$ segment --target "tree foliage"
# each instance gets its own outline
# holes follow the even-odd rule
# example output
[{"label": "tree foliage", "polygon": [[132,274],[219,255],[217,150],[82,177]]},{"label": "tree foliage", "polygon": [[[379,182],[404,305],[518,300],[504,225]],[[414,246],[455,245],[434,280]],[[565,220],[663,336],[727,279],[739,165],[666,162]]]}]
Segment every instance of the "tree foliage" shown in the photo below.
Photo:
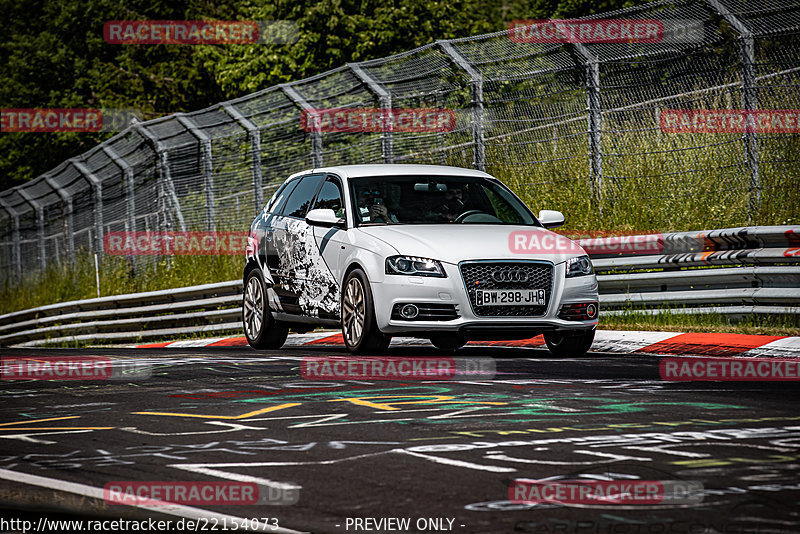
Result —
[{"label": "tree foliage", "polygon": [[[122,4],[115,0],[0,0],[5,23],[0,28],[0,62],[4,70],[0,83],[0,108],[134,108],[148,118],[202,108],[222,100],[233,98],[280,83],[320,73],[343,64],[386,56],[446,38],[461,37],[505,29],[512,19],[567,18],[627,6],[632,0],[519,0],[515,2],[468,0],[276,0],[270,3],[256,0],[133,0]],[[103,40],[103,24],[110,20],[197,20],[201,19],[240,20],[292,20],[299,29],[298,39],[294,44],[228,45],[111,45]],[[17,185],[48,171],[66,159],[78,155],[111,135],[107,133],[6,133],[0,134],[0,190]]]}]

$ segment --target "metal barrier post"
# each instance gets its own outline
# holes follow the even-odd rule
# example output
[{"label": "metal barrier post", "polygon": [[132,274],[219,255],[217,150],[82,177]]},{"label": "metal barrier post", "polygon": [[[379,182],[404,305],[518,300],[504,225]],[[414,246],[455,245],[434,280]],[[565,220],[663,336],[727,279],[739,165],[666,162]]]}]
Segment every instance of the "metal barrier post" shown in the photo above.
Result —
[{"label": "metal barrier post", "polygon": [[21,276],[21,258],[20,243],[21,239],[20,235],[19,214],[4,200],[0,197],[0,206],[8,212],[12,220],[12,263],[14,266],[15,276],[18,280]]},{"label": "metal barrier post", "polygon": [[354,63],[348,63],[347,65],[361,82],[365,85],[372,94],[377,97],[381,109],[384,127],[381,132],[381,138],[382,158],[385,163],[390,164],[394,163],[393,144],[393,128],[394,122],[392,114],[392,97],[390,91],[386,88],[376,79],[359,65]]},{"label": "metal barrier post", "polygon": [[484,125],[483,80],[482,74],[447,40],[436,41],[443,51],[455,64],[470,76],[470,85],[472,117],[473,151],[474,160],[473,166],[476,170],[485,171],[485,150]]},{"label": "metal barrier post", "polygon": [[135,179],[133,167],[129,164],[111,148],[104,144],[102,149],[110,158],[123,172],[125,184],[126,218],[125,226],[127,231],[132,232],[136,232],[135,216],[136,216],[134,183]]},{"label": "metal barrier post", "polygon": [[73,205],[71,196],[67,190],[63,188],[50,176],[44,176],[44,180],[56,191],[62,200],[64,207],[64,213],[66,225],[64,232],[65,239],[67,246],[67,255],[70,262],[74,262],[75,256],[74,233]]},{"label": "metal barrier post", "polygon": [[215,199],[214,196],[213,173],[213,165],[211,141],[210,137],[192,121],[190,117],[182,114],[176,114],[177,121],[186,128],[198,141],[200,145],[200,157],[204,184],[206,207],[206,228],[211,231],[216,231]]},{"label": "metal barrier post", "polygon": [[[593,200],[599,213],[602,214],[603,200],[602,190],[603,184],[602,157],[602,108],[600,88],[600,64],[598,58],[583,44],[567,39],[573,47],[584,60],[584,65],[586,69],[587,117],[589,152],[589,163]],[[559,24],[555,24],[557,30],[563,34],[563,29]]]},{"label": "metal barrier post", "polygon": [[37,201],[26,191],[22,188],[16,190],[22,197],[32,208],[36,217],[37,223],[37,233],[38,257],[40,269],[43,271],[46,267],[46,255],[44,235],[44,221],[43,206]]},{"label": "metal barrier post", "polygon": [[318,168],[323,166],[321,127],[319,116],[315,109],[311,106],[299,92],[290,85],[281,83],[280,87],[287,96],[301,109],[312,115],[314,123],[314,127],[311,133],[312,147],[312,159],[314,168]]},{"label": "metal barrier post", "polygon": [[[178,221],[180,231],[185,232],[186,228],[179,201],[175,191],[171,176],[168,157],[168,152],[158,138],[145,127],[143,123],[138,123],[133,126],[137,132],[151,143],[151,147],[156,157],[157,166],[159,171],[160,183],[161,187],[167,189],[164,192],[170,199]],[[160,200],[163,195],[159,195]]]},{"label": "metal barrier post", "polygon": [[[739,46],[741,69],[742,104],[743,110],[754,110],[758,108],[756,86],[754,36],[748,28],[718,0],[705,0],[724,20],[730,24],[739,35]],[[750,193],[747,216],[748,224],[755,224],[761,200],[761,188],[759,172],[759,147],[756,133],[747,128],[744,137],[745,155],[749,173],[749,189]]]},{"label": "metal barrier post", "polygon": [[260,213],[264,206],[263,191],[263,177],[261,153],[261,146],[260,129],[251,121],[244,116],[236,107],[228,102],[221,104],[221,108],[226,112],[241,126],[247,130],[249,139],[252,164],[252,171],[254,194],[255,213],[256,217]]},{"label": "metal barrier post", "polygon": [[95,251],[99,254],[104,253],[103,240],[103,208],[102,181],[98,178],[81,162],[75,159],[68,160],[75,168],[89,183],[93,189],[93,205],[96,239]]}]

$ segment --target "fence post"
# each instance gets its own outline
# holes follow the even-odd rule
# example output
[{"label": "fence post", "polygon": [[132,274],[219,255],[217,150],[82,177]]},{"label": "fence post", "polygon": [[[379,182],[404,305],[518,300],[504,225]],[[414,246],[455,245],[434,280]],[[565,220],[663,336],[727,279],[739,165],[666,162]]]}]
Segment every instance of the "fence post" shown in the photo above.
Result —
[{"label": "fence post", "polygon": [[381,133],[381,138],[382,158],[385,163],[390,164],[394,163],[393,144],[393,126],[394,122],[392,114],[392,99],[391,92],[386,88],[374,77],[359,65],[354,63],[348,63],[347,65],[355,75],[368,89],[378,100],[381,107],[382,121],[383,127]]},{"label": "fence post", "polygon": [[206,228],[211,231],[216,232],[215,198],[214,194],[212,149],[210,137],[192,121],[190,117],[182,114],[176,114],[177,121],[186,128],[198,141],[200,145],[200,152],[201,166],[203,175],[206,205]]},{"label": "fence post", "polygon": [[185,232],[186,228],[185,223],[171,177],[167,150],[156,136],[145,127],[143,123],[138,123],[133,126],[139,134],[150,142],[153,152],[156,157],[156,163],[159,174],[159,183],[161,188],[166,188],[165,193],[172,202],[179,225],[180,231]]},{"label": "fence post", "polygon": [[484,126],[483,75],[447,40],[440,40],[436,42],[445,54],[460,68],[470,76],[470,85],[472,116],[473,154],[473,167],[478,170],[485,171],[485,149]]},{"label": "fence post", "polygon": [[260,130],[255,124],[244,116],[236,107],[226,101],[225,103],[221,104],[222,109],[226,112],[241,126],[247,130],[249,139],[252,163],[252,172],[254,192],[255,213],[256,217],[260,213],[264,206],[263,193],[263,173],[262,168]]},{"label": "fence post", "polygon": [[[593,202],[598,211],[602,216],[603,200],[602,190],[603,184],[602,155],[602,110],[600,80],[600,64],[598,58],[585,46],[564,35],[565,39],[569,42],[584,60],[584,66],[586,70],[587,110],[588,143],[589,147],[589,168],[591,180]],[[556,22],[555,27],[558,32],[563,33],[563,28]]]},{"label": "fence post", "polygon": [[45,175],[44,179],[52,189],[56,191],[62,200],[64,207],[64,213],[66,224],[64,232],[67,245],[67,253],[70,263],[74,262],[75,257],[74,234],[73,207],[72,198],[68,191],[61,187],[52,177]]},{"label": "fence post", "polygon": [[321,133],[321,125],[318,112],[308,103],[302,95],[290,85],[286,84],[280,84],[279,86],[283,91],[300,109],[305,111],[312,116],[314,126],[311,133],[312,147],[312,159],[314,168],[318,168],[323,166],[322,144]]},{"label": "fence post", "polygon": [[83,163],[73,158],[69,161],[75,168],[87,181],[93,187],[93,205],[96,239],[95,249],[97,253],[102,255],[104,250],[103,243],[103,207],[102,184],[101,180],[94,175]]},{"label": "fence post", "polygon": [[46,255],[44,229],[44,219],[43,206],[37,201],[26,191],[20,187],[17,191],[26,203],[30,205],[35,215],[37,222],[37,235],[38,255],[40,270],[43,271],[46,267]]},{"label": "fence post", "polygon": [[[741,68],[742,108],[746,110],[754,110],[758,108],[756,88],[754,35],[745,25],[718,0],[705,0],[724,20],[730,24],[739,35],[739,47]],[[761,197],[761,188],[759,172],[759,148],[756,133],[747,129],[744,135],[745,155],[750,176],[749,185],[750,194],[747,217],[748,224],[755,224],[755,218],[760,207]]]},{"label": "fence post", "polygon": [[20,234],[19,215],[15,209],[10,206],[4,199],[0,198],[0,205],[8,212],[12,219],[12,262],[14,267],[15,275],[17,279],[21,278],[21,258],[20,243],[21,239]]},{"label": "fence post", "polygon": [[134,181],[135,179],[133,167],[113,150],[113,149],[106,145],[102,145],[102,149],[117,166],[122,170],[124,178],[125,184],[126,218],[126,231],[135,232],[136,230],[135,215],[136,217]]},{"label": "fence post", "polygon": [[602,192],[603,182],[602,159],[602,140],[601,136],[602,126],[602,108],[600,94],[600,86],[599,63],[595,58],[587,62],[587,99],[590,159],[590,170],[593,187],[593,198],[598,210],[602,215],[603,199]]}]

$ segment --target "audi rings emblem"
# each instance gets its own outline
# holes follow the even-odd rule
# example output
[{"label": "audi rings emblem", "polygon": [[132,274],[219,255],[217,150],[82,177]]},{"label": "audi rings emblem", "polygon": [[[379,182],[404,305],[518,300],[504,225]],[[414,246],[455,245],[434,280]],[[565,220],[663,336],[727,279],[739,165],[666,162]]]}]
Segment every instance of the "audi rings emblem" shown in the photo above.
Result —
[{"label": "audi rings emblem", "polygon": [[507,269],[505,270],[496,270],[492,272],[492,279],[496,282],[527,282],[529,278],[528,273],[521,269]]}]

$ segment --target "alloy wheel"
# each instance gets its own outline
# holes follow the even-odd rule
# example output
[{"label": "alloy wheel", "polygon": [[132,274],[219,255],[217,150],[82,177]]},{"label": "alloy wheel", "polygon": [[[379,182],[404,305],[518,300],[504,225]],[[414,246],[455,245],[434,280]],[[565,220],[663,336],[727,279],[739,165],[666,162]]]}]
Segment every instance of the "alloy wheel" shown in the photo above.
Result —
[{"label": "alloy wheel", "polygon": [[361,282],[358,278],[353,278],[348,281],[343,301],[344,315],[344,334],[350,346],[356,346],[360,341],[363,333],[366,309],[364,295],[364,289]]}]

